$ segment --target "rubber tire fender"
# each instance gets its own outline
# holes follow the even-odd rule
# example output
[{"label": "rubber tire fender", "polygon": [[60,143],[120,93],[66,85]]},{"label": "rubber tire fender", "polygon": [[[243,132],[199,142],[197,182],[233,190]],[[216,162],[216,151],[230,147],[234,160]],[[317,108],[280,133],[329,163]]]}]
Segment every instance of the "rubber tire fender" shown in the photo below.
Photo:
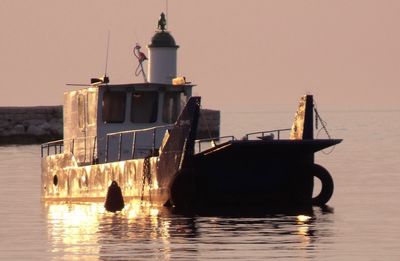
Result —
[{"label": "rubber tire fender", "polygon": [[322,187],[320,193],[316,196],[312,198],[312,204],[315,205],[322,206],[326,204],[329,201],[333,194],[334,188],[334,183],[332,178],[329,172],[323,167],[317,164],[314,164],[311,169],[312,175],[317,178],[321,181]]}]

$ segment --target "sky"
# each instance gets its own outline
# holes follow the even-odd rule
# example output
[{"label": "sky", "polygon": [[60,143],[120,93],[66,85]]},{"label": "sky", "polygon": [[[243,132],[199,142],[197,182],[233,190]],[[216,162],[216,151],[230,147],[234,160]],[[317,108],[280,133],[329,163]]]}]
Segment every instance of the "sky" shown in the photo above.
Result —
[{"label": "sky", "polygon": [[[197,85],[194,90],[194,95],[201,95],[203,107],[230,111],[295,110],[300,96],[306,93],[313,93],[320,109],[333,110],[383,110],[400,109],[400,1],[382,0],[227,0],[168,0],[168,28],[178,44],[178,73]],[[140,43],[146,52],[161,12],[166,11],[166,0],[39,0],[0,0],[0,57],[1,85],[0,106],[30,106],[63,104],[63,92],[74,89],[66,83],[89,83],[91,77],[103,76],[105,69],[107,36],[110,31],[108,71],[111,83],[141,82],[143,78],[135,77],[134,73],[137,63],[132,53],[134,43]]]}]

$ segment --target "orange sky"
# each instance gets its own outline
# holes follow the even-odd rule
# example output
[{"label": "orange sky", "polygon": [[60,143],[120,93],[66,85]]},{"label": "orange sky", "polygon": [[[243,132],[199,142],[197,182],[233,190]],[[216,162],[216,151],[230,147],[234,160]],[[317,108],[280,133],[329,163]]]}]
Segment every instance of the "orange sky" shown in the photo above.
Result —
[{"label": "orange sky", "polygon": [[[314,93],[320,109],[344,110],[349,109],[400,109],[400,1],[342,0],[329,1],[325,0],[246,0],[201,0],[169,0],[169,29],[180,46],[178,56],[178,72],[197,85],[194,93],[202,95],[204,107],[220,109],[227,111],[290,110],[296,109],[298,97],[307,92]],[[113,1],[97,0],[50,0],[32,1],[0,0],[0,21],[1,37],[0,46],[2,90],[0,106],[45,105],[62,104],[62,92],[71,88],[65,83],[88,83],[91,77],[100,76],[104,73],[107,33],[111,31],[110,53],[108,69],[111,83],[139,82],[141,78],[134,77],[136,62],[132,54],[134,43],[148,44],[154,32],[159,14],[165,9],[165,0],[117,0]]]}]

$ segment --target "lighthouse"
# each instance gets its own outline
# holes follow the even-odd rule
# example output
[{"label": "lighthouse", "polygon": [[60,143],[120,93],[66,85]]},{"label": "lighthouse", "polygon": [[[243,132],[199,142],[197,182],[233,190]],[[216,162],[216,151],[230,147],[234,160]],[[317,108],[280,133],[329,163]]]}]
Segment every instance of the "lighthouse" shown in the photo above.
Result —
[{"label": "lighthouse", "polygon": [[176,43],[173,37],[166,29],[166,21],[164,13],[162,13],[158,22],[158,29],[152,38],[151,42],[148,46],[149,61],[148,66],[149,82],[152,83],[168,84],[172,84],[172,80],[177,76],[177,50],[179,47]]}]

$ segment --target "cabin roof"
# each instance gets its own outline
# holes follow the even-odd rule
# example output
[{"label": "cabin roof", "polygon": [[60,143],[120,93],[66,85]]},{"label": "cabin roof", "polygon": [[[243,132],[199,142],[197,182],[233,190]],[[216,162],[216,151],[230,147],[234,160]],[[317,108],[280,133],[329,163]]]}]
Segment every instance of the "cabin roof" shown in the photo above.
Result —
[{"label": "cabin roof", "polygon": [[85,88],[80,88],[76,90],[67,91],[67,93],[74,91],[83,90],[92,88],[107,89],[113,90],[140,91],[159,91],[170,90],[168,91],[174,90],[181,91],[185,89],[185,87],[193,87],[196,85],[189,84],[175,85],[171,84],[151,83],[131,83],[127,84],[100,84],[86,85],[82,85],[80,86]]}]

